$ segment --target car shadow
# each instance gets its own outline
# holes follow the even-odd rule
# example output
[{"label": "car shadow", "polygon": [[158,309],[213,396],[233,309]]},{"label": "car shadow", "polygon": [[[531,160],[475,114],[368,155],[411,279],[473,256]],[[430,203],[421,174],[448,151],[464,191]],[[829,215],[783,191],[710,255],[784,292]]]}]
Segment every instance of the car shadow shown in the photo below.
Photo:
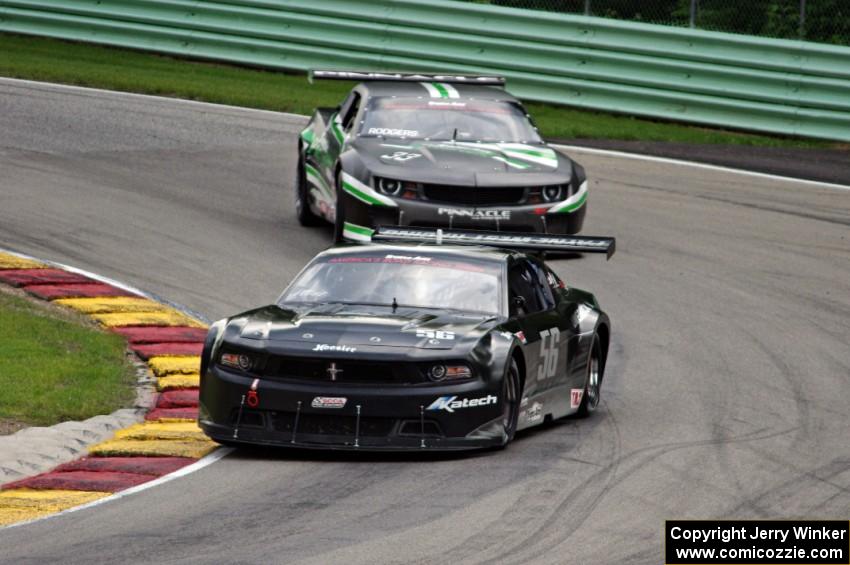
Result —
[{"label": "car shadow", "polygon": [[[503,450],[499,448],[482,448],[463,451],[376,451],[345,449],[263,446],[243,445],[245,446],[234,446],[234,452],[227,457],[231,459],[293,461],[369,463],[383,462],[388,463],[408,463],[470,460],[499,455]],[[574,416],[570,416],[554,420],[548,419],[540,425],[517,432],[514,439],[507,449],[517,442],[523,442],[561,428],[574,425],[587,419]]]},{"label": "car shadow", "polygon": [[306,461],[317,462],[380,463],[402,463],[452,461],[485,457],[498,453],[499,449],[480,449],[465,451],[404,451],[396,452],[384,451],[317,449],[297,447],[249,446],[235,446],[235,451],[227,457],[248,460]]}]

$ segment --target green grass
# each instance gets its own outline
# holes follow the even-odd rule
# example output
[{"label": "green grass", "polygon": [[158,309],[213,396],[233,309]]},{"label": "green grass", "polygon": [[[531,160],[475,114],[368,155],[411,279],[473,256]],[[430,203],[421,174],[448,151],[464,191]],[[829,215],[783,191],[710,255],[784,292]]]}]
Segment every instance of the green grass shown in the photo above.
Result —
[{"label": "green grass", "polygon": [[[143,52],[0,33],[0,75],[6,76],[168,96],[309,115],[316,106],[334,107],[339,103],[350,88],[351,84],[331,81],[310,85],[304,76],[173,58]],[[658,141],[786,147],[838,147],[837,143],[735,132],[570,108],[532,103],[527,106],[546,138],[563,140],[575,138]]]},{"label": "green grass", "polygon": [[0,290],[0,399],[0,423],[11,424],[49,425],[68,420],[80,420],[131,405],[135,397],[135,368],[126,360],[124,339],[119,336],[96,328],[75,313]]}]

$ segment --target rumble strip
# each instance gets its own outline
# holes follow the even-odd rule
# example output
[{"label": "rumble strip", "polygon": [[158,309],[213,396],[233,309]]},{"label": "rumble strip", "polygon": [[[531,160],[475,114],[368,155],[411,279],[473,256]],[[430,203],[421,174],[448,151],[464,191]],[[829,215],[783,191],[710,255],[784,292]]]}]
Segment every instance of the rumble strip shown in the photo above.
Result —
[{"label": "rumble strip", "polygon": [[77,272],[13,254],[0,252],[0,283],[18,287],[37,297],[84,313],[127,339],[128,347],[146,362],[157,378],[158,397],[154,408],[147,413],[144,422],[117,431],[112,439],[89,447],[88,456],[59,466],[48,472],[3,485],[0,489],[0,527],[35,519],[98,500],[157,479],[187,466],[215,450],[218,445],[205,437],[197,425],[199,366],[206,325],[195,318],[170,306],[131,290],[103,282]]}]

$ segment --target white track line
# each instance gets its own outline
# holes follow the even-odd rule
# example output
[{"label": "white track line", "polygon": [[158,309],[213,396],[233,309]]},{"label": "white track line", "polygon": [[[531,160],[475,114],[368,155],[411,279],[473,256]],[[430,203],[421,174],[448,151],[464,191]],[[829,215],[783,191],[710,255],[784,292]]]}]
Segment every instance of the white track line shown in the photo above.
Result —
[{"label": "white track line", "polygon": [[716,165],[676,159],[644,155],[618,151],[593,148],[581,146],[563,145],[558,144],[553,146],[570,151],[581,152],[623,158],[683,166],[721,172],[743,175],[779,181],[807,184],[819,188],[850,190],[850,185],[845,185],[784,176],[757,172]]},{"label": "white track line", "polygon": [[278,116],[295,117],[306,121],[309,117],[298,114],[259,109],[178,98],[104,89],[30,80],[0,77],[0,84],[6,83],[12,85],[49,87],[54,89],[75,91],[83,93],[98,93],[110,95],[115,95],[132,98],[151,99],[163,102],[175,102],[180,104],[211,108],[212,109],[227,109],[255,113],[261,113]]},{"label": "white track line", "polygon": [[220,447],[214,451],[196,462],[153,480],[115,493],[109,496],[55,513],[25,521],[11,524],[0,528],[0,530],[22,526],[97,506],[135,494],[190,474],[206,467],[229,455],[235,449],[228,447]]},{"label": "white track line", "polygon": [[[692,161],[652,156],[626,152],[567,145],[553,145],[571,151],[584,152],[620,158],[645,161],[684,166],[785,182],[799,183],[819,188],[850,190],[850,185],[845,185],[750,171],[743,169],[713,165]],[[37,86],[76,91],[98,93],[144,99],[151,99],[201,107],[213,108],[291,117],[306,120],[307,116],[291,113],[281,112],[191,100],[135,93],[36,81],[0,77],[0,84],[4,83]]]},{"label": "white track line", "polygon": [[211,321],[201,314],[190,309],[184,306],[173,302],[155,294],[147,292],[127,284],[86,270],[71,266],[59,262],[43,259],[0,247],[0,252],[39,262],[88,277],[103,283],[111,285],[126,291],[170,306],[207,324]]}]

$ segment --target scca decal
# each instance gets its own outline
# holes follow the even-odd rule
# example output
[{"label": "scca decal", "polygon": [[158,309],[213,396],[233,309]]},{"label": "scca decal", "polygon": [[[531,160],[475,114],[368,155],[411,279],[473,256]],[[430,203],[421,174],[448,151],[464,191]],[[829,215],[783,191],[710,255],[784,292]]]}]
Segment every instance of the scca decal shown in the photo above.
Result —
[{"label": "scca decal", "polygon": [[457,396],[446,396],[440,397],[433,402],[426,410],[431,411],[435,411],[444,410],[453,414],[456,409],[478,407],[498,404],[498,397],[489,394],[488,396],[479,398],[471,399],[466,398],[461,400],[457,400]]},{"label": "scca decal", "polygon": [[344,408],[347,402],[347,398],[343,397],[315,397],[310,404],[314,408],[320,408],[339,409]]}]

